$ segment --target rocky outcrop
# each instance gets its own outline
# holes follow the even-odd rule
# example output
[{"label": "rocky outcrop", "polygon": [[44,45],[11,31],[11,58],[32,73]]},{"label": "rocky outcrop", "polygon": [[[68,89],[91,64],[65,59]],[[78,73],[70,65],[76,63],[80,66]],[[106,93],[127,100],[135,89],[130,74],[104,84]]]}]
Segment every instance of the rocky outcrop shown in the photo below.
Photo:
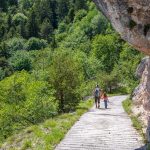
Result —
[{"label": "rocky outcrop", "polygon": [[149,119],[150,113],[150,57],[148,56],[149,57],[145,57],[141,62],[137,69],[136,74],[137,77],[140,78],[140,83],[138,87],[134,90],[133,95],[133,99],[132,97],[134,104],[135,104],[133,108],[133,112],[138,115],[140,115],[141,118],[145,124],[146,126],[148,122],[146,121]]},{"label": "rocky outcrop", "polygon": [[121,34],[122,38],[130,43],[139,50],[144,52],[149,55],[150,55],[150,0],[92,0],[95,2],[99,9],[101,9],[104,14],[111,22],[114,28]]}]

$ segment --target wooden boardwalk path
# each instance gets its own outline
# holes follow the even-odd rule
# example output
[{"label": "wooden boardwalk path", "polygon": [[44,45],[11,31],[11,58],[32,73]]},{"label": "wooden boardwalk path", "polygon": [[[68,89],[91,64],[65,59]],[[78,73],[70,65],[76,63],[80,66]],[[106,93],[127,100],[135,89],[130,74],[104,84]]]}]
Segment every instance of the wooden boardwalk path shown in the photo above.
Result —
[{"label": "wooden boardwalk path", "polygon": [[128,97],[126,96],[115,96],[111,98],[110,97],[110,102],[108,110],[104,109],[103,102],[101,104],[101,109],[95,109],[95,107],[94,107],[88,112],[83,115],[80,119],[71,129],[55,150],[141,150],[142,145],[145,145],[142,143],[142,139],[137,132],[132,126],[131,120],[125,112],[122,106],[122,101],[126,99]]}]

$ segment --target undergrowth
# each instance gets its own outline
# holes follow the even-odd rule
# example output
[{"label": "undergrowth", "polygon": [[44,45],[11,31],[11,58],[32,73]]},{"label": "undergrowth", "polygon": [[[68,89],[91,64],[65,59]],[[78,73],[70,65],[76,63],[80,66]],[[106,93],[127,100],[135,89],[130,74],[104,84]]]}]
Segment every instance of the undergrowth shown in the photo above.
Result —
[{"label": "undergrowth", "polygon": [[56,145],[62,140],[67,132],[80,117],[83,114],[89,110],[89,108],[91,108],[93,104],[93,102],[92,100],[88,100],[80,103],[75,112],[62,114],[50,119],[45,121],[46,122],[36,125],[32,126],[26,129],[18,134],[12,136],[8,138],[6,142],[1,147],[2,149],[6,149],[13,150],[13,149],[17,150],[21,148],[21,150],[29,149],[38,150],[44,149],[45,150],[51,150],[55,149]]},{"label": "undergrowth", "polygon": [[143,126],[140,120],[139,121],[139,117],[134,115],[132,111],[132,100],[130,99],[126,99],[125,102],[124,100],[122,104],[124,109],[130,117],[132,122],[133,127],[138,131],[143,138],[143,140],[146,144],[146,139],[145,134],[144,134],[142,129],[143,127]]}]

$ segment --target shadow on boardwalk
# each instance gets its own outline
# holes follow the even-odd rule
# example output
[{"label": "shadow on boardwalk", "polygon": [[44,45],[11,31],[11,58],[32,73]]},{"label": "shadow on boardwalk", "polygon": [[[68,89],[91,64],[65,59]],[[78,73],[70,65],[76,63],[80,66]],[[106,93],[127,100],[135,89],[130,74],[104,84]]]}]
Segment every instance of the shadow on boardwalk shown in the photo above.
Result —
[{"label": "shadow on boardwalk", "polygon": [[150,150],[150,149],[147,149],[147,145],[141,147],[137,149],[134,150]]}]

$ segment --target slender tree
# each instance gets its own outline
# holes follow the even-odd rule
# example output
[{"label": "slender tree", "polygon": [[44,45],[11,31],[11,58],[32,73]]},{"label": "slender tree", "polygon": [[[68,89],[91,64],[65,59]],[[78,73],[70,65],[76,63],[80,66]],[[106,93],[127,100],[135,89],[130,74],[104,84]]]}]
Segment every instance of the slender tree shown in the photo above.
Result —
[{"label": "slender tree", "polygon": [[37,37],[39,36],[38,32],[39,34],[39,28],[38,23],[36,18],[37,18],[36,14],[34,10],[31,10],[31,11],[28,21],[27,25],[28,33],[28,37]]}]

